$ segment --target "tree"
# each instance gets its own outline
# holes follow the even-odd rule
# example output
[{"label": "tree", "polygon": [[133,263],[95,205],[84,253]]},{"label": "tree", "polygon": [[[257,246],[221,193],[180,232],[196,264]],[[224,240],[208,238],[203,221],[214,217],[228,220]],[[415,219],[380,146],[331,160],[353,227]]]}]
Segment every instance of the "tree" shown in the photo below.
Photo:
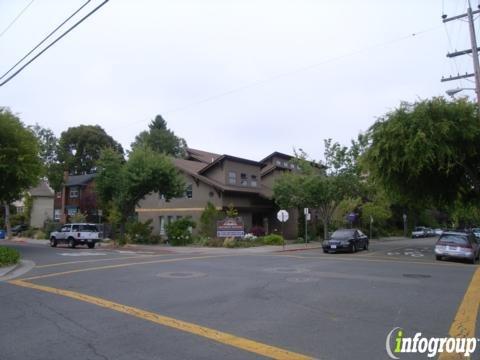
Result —
[{"label": "tree", "polygon": [[64,169],[68,170],[72,174],[77,174],[90,173],[95,171],[97,162],[103,149],[110,148],[122,155],[123,151],[122,146],[106,133],[104,129],[97,125],[81,125],[77,127],[72,127],[61,134],[59,142],[58,153],[58,161],[64,165]]},{"label": "tree", "polygon": [[149,125],[149,130],[141,132],[140,134],[136,136],[135,140],[131,145],[132,149],[143,146],[147,146],[157,152],[166,154],[178,158],[184,157],[187,144],[185,140],[176,136],[173,131],[167,128],[167,124],[161,115],[157,115],[154,120],[153,119]]},{"label": "tree", "polygon": [[200,225],[199,234],[205,237],[216,237],[216,224],[217,220],[219,220],[221,216],[221,212],[216,209],[215,205],[208,201],[200,217],[199,223]]},{"label": "tree", "polygon": [[480,196],[480,129],[476,106],[465,98],[447,102],[444,98],[434,98],[411,103],[402,103],[400,107],[380,118],[369,130],[367,134],[370,143],[363,160],[369,175],[383,186],[391,197],[407,205],[422,204],[440,206],[452,203],[459,198],[467,200]]},{"label": "tree", "polygon": [[96,178],[96,190],[101,204],[109,208],[122,227],[121,232],[122,238],[124,233],[123,224],[134,215],[136,204],[148,194],[152,192],[162,193],[167,200],[183,194],[185,190],[185,186],[171,160],[165,155],[159,154],[147,147],[138,147],[130,153],[128,160],[124,161],[123,156],[112,149],[103,149],[98,165],[98,174]]},{"label": "tree", "polygon": [[0,108],[0,203],[4,205],[5,211],[5,219],[8,236],[10,233],[9,208],[9,204],[20,197],[23,191],[33,186],[37,185],[40,178],[42,168],[41,161],[38,155],[38,143],[32,131],[25,127],[18,117],[5,108]]},{"label": "tree", "polygon": [[[288,172],[281,176],[274,184],[273,190],[276,203],[283,208],[303,208],[305,207],[317,209],[319,216],[323,223],[324,233],[324,240],[328,235],[328,227],[335,211],[342,200],[352,195],[355,189],[355,179],[351,174],[340,171],[334,171],[325,173],[319,169],[322,167],[300,157],[296,160],[300,163],[301,172]],[[326,153],[327,163],[329,158]]]},{"label": "tree", "polygon": [[30,127],[37,139],[39,146],[39,155],[43,164],[43,176],[47,178],[50,186],[56,191],[60,191],[63,183],[63,175],[64,167],[58,160],[58,149],[59,143],[52,130],[44,128],[37,124]]}]

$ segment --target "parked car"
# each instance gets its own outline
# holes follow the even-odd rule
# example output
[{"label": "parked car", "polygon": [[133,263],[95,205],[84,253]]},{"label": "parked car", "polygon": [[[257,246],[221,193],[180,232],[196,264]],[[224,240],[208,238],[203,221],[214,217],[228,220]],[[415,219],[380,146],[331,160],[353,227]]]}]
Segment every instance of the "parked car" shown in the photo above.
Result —
[{"label": "parked car", "polygon": [[477,238],[477,242],[480,241],[480,228],[472,228],[471,230],[476,237]]},{"label": "parked car", "polygon": [[11,231],[12,235],[16,236],[22,232],[28,230],[28,225],[24,224],[18,224],[20,225],[13,226],[11,229]]},{"label": "parked car", "polygon": [[86,245],[90,248],[94,248],[96,243],[101,240],[98,229],[96,224],[80,223],[72,223],[63,225],[59,231],[55,231],[50,234],[50,246],[55,247],[59,244],[68,244],[69,248],[73,248],[78,245]]},{"label": "parked car", "polygon": [[322,246],[325,253],[329,252],[346,251],[353,253],[361,249],[368,250],[369,244],[369,240],[367,236],[357,229],[339,229],[332,233],[330,240],[323,241]]},{"label": "parked car", "polygon": [[443,230],[439,228],[435,228],[437,229],[433,229],[434,236],[439,236],[443,234]]},{"label": "parked car", "polygon": [[427,228],[423,226],[418,226],[414,228],[411,234],[411,237],[414,238],[422,238],[427,237],[428,232],[428,228]]},{"label": "parked car", "polygon": [[444,257],[461,259],[465,259],[475,264],[480,255],[480,247],[473,232],[444,232],[437,241],[435,248],[436,260],[442,260]]}]

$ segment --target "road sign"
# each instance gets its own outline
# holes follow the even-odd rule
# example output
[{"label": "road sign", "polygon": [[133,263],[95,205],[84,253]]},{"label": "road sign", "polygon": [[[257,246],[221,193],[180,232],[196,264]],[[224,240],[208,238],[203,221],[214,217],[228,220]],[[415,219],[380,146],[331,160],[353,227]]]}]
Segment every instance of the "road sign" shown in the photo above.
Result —
[{"label": "road sign", "polygon": [[304,215],[310,214],[309,213],[309,209],[308,208],[304,208]]},{"label": "road sign", "polygon": [[277,218],[281,223],[285,222],[289,219],[289,215],[287,211],[282,209],[283,210],[279,210],[277,214]]}]

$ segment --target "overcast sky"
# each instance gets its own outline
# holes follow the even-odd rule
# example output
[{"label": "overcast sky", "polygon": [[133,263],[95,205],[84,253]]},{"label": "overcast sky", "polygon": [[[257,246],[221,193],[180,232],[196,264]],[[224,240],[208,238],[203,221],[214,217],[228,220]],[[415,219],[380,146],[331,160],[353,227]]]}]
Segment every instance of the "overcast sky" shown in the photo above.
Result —
[{"label": "overcast sky", "polygon": [[[474,86],[471,81],[439,82],[443,74],[472,72],[471,57],[447,59],[445,53],[469,47],[468,23],[457,20],[444,25],[441,20],[442,12],[452,16],[466,11],[466,0],[355,0],[258,0],[150,1],[112,0],[40,57],[9,83],[0,88],[0,106],[7,106],[28,125],[36,123],[53,130],[57,136],[69,127],[85,124],[98,124],[126,148],[157,114],[161,114],[175,133],[185,139],[190,147],[259,160],[274,151],[292,153],[293,148],[303,148],[314,160],[323,158],[323,139],[331,138],[345,145],[402,101],[413,101],[441,95],[449,88]],[[2,74],[54,28],[78,8],[85,1],[35,0],[8,30],[3,31],[32,0],[0,1],[0,70]],[[92,0],[87,10],[92,9],[102,1]]]}]

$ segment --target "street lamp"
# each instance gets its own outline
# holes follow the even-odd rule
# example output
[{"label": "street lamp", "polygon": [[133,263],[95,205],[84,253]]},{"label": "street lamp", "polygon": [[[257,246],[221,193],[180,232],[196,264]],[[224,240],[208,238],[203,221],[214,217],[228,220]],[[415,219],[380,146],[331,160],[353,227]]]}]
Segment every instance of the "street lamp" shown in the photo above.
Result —
[{"label": "street lamp", "polygon": [[473,88],[455,88],[457,89],[452,89],[446,90],[446,94],[452,97],[453,98],[455,94],[456,94],[464,90],[471,90],[475,91],[477,89]]}]

